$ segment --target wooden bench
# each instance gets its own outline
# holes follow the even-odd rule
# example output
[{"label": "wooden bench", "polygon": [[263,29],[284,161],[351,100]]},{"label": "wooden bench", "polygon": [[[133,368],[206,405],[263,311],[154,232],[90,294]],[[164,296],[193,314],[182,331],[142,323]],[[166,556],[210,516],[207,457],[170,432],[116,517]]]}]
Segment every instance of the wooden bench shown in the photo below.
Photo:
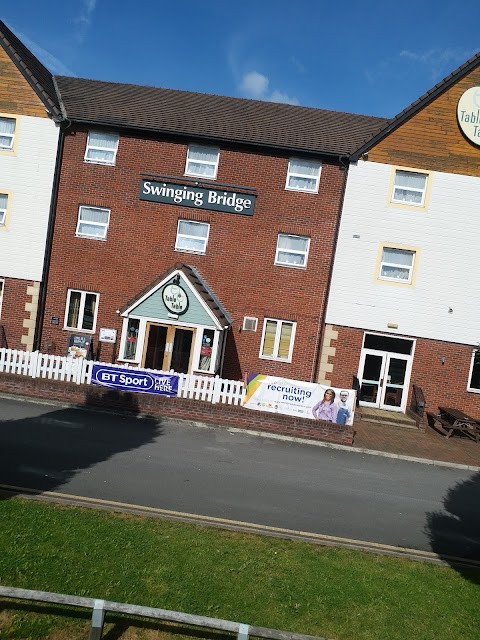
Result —
[{"label": "wooden bench", "polygon": [[446,419],[440,414],[435,414],[427,411],[427,421],[429,426],[440,432],[446,436],[449,439],[453,432],[457,431],[461,433],[464,433],[476,440],[477,443],[480,442],[480,425],[468,424],[454,424]]},{"label": "wooden bench", "polygon": [[427,419],[429,426],[430,426],[440,431],[448,437],[451,435],[451,431],[453,430],[452,425],[439,414],[435,414],[427,411]]}]

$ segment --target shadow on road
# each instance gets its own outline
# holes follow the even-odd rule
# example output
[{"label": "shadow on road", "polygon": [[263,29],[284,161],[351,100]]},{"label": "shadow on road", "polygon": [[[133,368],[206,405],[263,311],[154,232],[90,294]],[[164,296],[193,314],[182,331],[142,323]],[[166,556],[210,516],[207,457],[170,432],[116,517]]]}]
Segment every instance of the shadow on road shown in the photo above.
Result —
[{"label": "shadow on road", "polygon": [[[8,416],[0,416],[0,484],[50,491],[55,490],[66,483],[78,473],[110,458],[116,454],[135,449],[152,442],[162,433],[161,418],[140,415],[137,399],[134,394],[121,393],[108,389],[87,394],[85,404],[61,408],[29,403],[22,406],[20,415],[28,415],[28,417],[13,417],[18,410],[14,407],[4,409]],[[118,407],[118,411],[98,411],[103,406]],[[0,494],[0,499],[11,497],[15,492]]]},{"label": "shadow on road", "polygon": [[443,500],[444,511],[428,512],[426,530],[429,537],[432,550],[444,560],[468,579],[480,585],[480,568],[476,570],[463,567],[456,562],[455,558],[466,559],[480,563],[480,511],[479,507],[480,487],[480,473],[477,473],[468,480],[459,483],[449,489]]}]

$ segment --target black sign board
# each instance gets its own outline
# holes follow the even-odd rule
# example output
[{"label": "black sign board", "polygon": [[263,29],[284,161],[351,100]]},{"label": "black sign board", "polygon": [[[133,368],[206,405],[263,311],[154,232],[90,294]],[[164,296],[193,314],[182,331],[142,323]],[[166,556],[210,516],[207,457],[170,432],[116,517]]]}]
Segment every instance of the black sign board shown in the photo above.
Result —
[{"label": "black sign board", "polygon": [[182,185],[143,179],[141,183],[139,199],[149,201],[209,210],[253,216],[256,195],[213,189],[202,188],[192,185]]}]

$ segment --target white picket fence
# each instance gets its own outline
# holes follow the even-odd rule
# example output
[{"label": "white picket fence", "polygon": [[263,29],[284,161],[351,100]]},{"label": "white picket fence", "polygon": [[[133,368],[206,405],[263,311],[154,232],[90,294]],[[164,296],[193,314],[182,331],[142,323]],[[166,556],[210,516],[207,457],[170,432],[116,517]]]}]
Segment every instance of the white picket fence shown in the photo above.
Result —
[{"label": "white picket fence", "polygon": [[[91,384],[93,364],[102,364],[109,367],[134,368],[126,364],[119,364],[99,363],[81,358],[70,358],[41,353],[37,351],[33,352],[0,348],[0,373],[18,374],[35,378],[42,378],[70,382],[78,384]],[[218,376],[213,377],[190,374],[177,374],[179,378],[178,391],[177,397],[206,401],[214,404],[218,403],[238,405],[242,403],[245,393],[243,382],[223,379]],[[174,373],[149,369],[135,368],[135,371],[145,371],[159,374]]]}]

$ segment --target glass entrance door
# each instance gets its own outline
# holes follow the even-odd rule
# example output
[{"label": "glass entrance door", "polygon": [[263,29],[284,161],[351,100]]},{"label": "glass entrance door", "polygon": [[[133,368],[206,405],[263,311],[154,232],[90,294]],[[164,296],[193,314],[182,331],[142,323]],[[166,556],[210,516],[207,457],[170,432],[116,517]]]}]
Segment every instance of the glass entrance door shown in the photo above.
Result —
[{"label": "glass entrance door", "polygon": [[181,327],[148,323],[147,330],[146,348],[142,367],[164,371],[168,371],[172,369],[177,373],[188,373],[190,368],[194,330]]},{"label": "glass entrance door", "polygon": [[359,373],[360,388],[359,397],[361,405],[396,411],[404,411],[406,406],[412,357],[407,355],[363,349],[361,359]]}]

